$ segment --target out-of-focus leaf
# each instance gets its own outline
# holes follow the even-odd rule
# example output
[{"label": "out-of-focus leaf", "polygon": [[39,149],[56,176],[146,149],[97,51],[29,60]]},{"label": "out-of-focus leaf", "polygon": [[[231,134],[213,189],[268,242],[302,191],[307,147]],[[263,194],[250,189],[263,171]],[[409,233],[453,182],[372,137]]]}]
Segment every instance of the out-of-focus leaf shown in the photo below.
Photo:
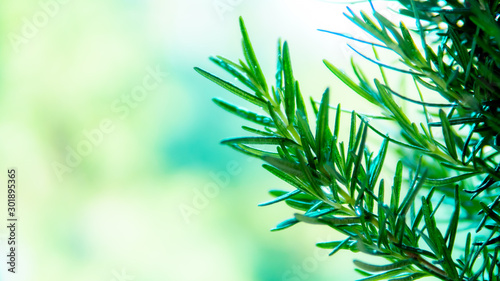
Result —
[{"label": "out-of-focus leaf", "polygon": [[275,231],[282,230],[286,228],[290,227],[298,223],[300,221],[295,218],[290,218],[278,224],[275,228],[271,229],[271,231]]}]

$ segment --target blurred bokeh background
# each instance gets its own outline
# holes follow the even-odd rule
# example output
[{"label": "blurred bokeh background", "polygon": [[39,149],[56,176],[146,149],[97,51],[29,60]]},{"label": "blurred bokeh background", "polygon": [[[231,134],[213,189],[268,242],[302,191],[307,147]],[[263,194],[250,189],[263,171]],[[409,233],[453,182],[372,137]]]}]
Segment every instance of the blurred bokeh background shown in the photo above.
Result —
[{"label": "blurred bokeh background", "polygon": [[[348,68],[350,52],[344,39],[316,31],[320,28],[360,35],[342,14],[346,5],[310,0],[156,0],[100,1],[60,0],[21,1],[5,0],[0,5],[0,157],[2,181],[6,186],[7,168],[14,167],[18,170],[17,274],[7,273],[5,262],[1,262],[1,280],[144,281],[183,280],[351,280],[362,277],[353,271],[352,254],[345,252],[327,258],[328,251],[315,248],[314,242],[343,239],[338,235],[321,227],[298,225],[282,232],[269,232],[275,225],[293,215],[293,210],[284,205],[261,208],[256,205],[269,199],[268,189],[291,189],[261,168],[259,160],[252,160],[218,144],[222,138],[245,135],[240,122],[210,102],[214,96],[236,102],[230,94],[195,73],[192,67],[197,66],[220,75],[226,75],[208,60],[209,55],[222,55],[231,59],[242,59],[238,17],[243,16],[259,59],[268,78],[274,79],[277,37],[289,40],[296,79],[300,80],[303,94],[318,98],[328,85],[333,89],[332,104],[342,102],[343,108],[363,110],[358,98],[330,74],[321,61],[325,58],[342,68]],[[6,260],[7,228],[1,227],[0,236],[1,261]],[[1,217],[6,225],[6,188],[1,188]],[[354,9],[367,7],[357,3]]]}]

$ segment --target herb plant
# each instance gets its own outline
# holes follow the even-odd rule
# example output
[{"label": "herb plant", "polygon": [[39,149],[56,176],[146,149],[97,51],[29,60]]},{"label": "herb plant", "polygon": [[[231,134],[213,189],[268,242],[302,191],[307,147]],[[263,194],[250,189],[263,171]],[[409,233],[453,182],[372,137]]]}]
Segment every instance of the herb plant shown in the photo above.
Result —
[{"label": "herb plant", "polygon": [[[298,82],[293,75],[290,51],[287,42],[278,41],[277,62],[274,85],[270,86],[260,67],[242,18],[240,22],[244,60],[234,62],[220,56],[209,58],[241,83],[241,87],[195,67],[197,72],[259,109],[255,112],[240,108],[217,98],[212,99],[219,106],[237,116],[254,123],[258,128],[243,126],[252,136],[222,140],[223,143],[247,155],[265,160],[264,168],[293,187],[293,191],[271,190],[274,199],[260,206],[283,202],[300,212],[279,224],[272,230],[282,230],[301,222],[327,226],[345,235],[345,240],[318,242],[317,247],[331,249],[331,255],[343,250],[366,253],[386,259],[386,265],[374,265],[358,260],[354,260],[355,270],[364,276],[362,280],[413,280],[431,275],[443,280],[500,280],[499,244],[500,240],[500,177],[499,150],[500,134],[500,2],[495,0],[449,1],[398,0],[402,7],[397,12],[416,25],[408,29],[404,23],[393,23],[372,7],[371,12],[357,14],[348,9],[347,17],[360,28],[370,34],[373,40],[367,42],[336,31],[327,32],[371,45],[374,54],[357,54],[379,66],[381,79],[369,79],[353,61],[354,79],[326,60],[324,64],[335,76],[368,102],[381,109],[379,115],[371,115],[350,111],[349,137],[346,143],[339,138],[342,110],[340,104],[334,107],[328,89],[323,93],[321,101],[310,100],[312,112],[308,112]],[[387,71],[403,73],[412,80],[417,97],[412,97],[404,91],[399,92],[389,85]],[[382,50],[392,51],[400,60],[395,64],[381,63],[378,53]],[[419,110],[422,121],[412,121],[401,107],[411,105]],[[367,142],[367,134],[376,134],[381,140],[381,145],[374,153]],[[399,134],[389,135],[384,123],[397,126]],[[395,171],[392,179],[382,179],[382,170]],[[384,161],[388,152],[399,159],[396,164]],[[437,103],[438,97],[444,102]]]}]

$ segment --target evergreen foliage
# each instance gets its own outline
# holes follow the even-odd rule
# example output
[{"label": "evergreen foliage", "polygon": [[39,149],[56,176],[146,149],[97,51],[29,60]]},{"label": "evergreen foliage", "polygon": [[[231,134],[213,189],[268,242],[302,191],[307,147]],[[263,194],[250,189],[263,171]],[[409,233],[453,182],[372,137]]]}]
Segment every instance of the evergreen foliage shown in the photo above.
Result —
[{"label": "evergreen foliage", "polygon": [[[353,61],[352,67],[356,77],[351,77],[325,59],[324,64],[335,76],[368,102],[380,108],[380,115],[368,115],[350,111],[349,139],[345,143],[339,139],[342,110],[340,104],[332,109],[329,89],[324,91],[321,101],[311,101],[312,112],[308,112],[299,85],[293,74],[290,51],[287,42],[278,41],[277,66],[272,87],[267,81],[254,52],[244,22],[240,17],[244,60],[234,62],[219,56],[210,59],[239,81],[245,89],[196,67],[197,72],[232,93],[261,109],[258,113],[241,108],[217,98],[212,99],[219,106],[237,116],[254,123],[256,128],[243,127],[251,136],[228,139],[221,142],[249,156],[262,159],[266,170],[293,187],[293,191],[271,190],[270,194],[276,198],[260,206],[282,202],[299,211],[293,217],[278,224],[273,230],[281,230],[300,223],[325,225],[345,235],[343,240],[318,243],[318,247],[330,249],[332,255],[343,249],[386,258],[388,265],[372,265],[359,260],[354,261],[355,269],[366,277],[360,280],[414,280],[429,275],[444,280],[500,280],[500,263],[498,258],[500,249],[500,164],[499,160],[500,122],[500,2],[495,0],[449,1],[428,1],[400,0],[401,9],[397,12],[415,23],[416,28],[407,28],[405,24],[392,22],[375,9],[357,14],[350,10],[346,15],[352,22],[371,35],[373,40],[369,42],[334,31],[327,32],[373,45],[374,55],[357,53],[379,66],[382,80],[368,78]],[[394,89],[388,82],[386,71],[397,71],[410,76],[420,97],[413,98]],[[412,121],[401,107],[404,102],[420,108],[425,122]],[[400,58],[397,65],[380,62],[377,51],[382,49],[391,51]],[[392,137],[380,126],[373,125],[374,121],[390,123],[399,126],[400,134]],[[368,133],[377,135],[382,139],[381,146],[373,152],[367,141]],[[429,94],[442,96],[443,103],[428,102],[423,98]],[[395,171],[392,179],[381,179],[382,169]],[[384,161],[388,153],[395,153],[400,160],[396,163]]]}]

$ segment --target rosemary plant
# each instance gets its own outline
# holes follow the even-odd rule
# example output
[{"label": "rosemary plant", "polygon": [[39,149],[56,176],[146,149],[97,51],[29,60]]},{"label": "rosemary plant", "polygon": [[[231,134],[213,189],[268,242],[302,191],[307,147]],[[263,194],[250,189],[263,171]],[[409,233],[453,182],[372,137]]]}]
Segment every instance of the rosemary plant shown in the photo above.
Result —
[{"label": "rosemary plant", "polygon": [[[209,58],[240,82],[245,89],[195,67],[195,71],[261,110],[257,114],[216,98],[212,100],[219,106],[237,116],[255,123],[258,128],[243,127],[251,136],[223,140],[222,143],[248,155],[265,160],[264,168],[293,187],[293,191],[271,190],[274,199],[260,206],[282,202],[299,211],[293,217],[278,224],[273,230],[281,230],[300,223],[325,225],[346,236],[344,240],[319,242],[318,247],[330,249],[332,255],[344,249],[385,258],[387,265],[374,265],[358,260],[354,260],[355,270],[364,276],[362,280],[413,280],[431,275],[443,280],[500,280],[499,244],[500,206],[500,166],[499,162],[500,118],[500,2],[495,0],[437,1],[399,0],[402,8],[397,12],[416,24],[414,28],[407,28],[404,23],[393,23],[375,9],[357,14],[348,9],[347,18],[372,36],[373,40],[365,41],[332,31],[330,33],[372,45],[374,55],[357,53],[379,66],[383,80],[368,78],[353,61],[352,66],[355,78],[350,77],[325,59],[324,64],[339,79],[368,102],[380,108],[380,115],[370,116],[354,111],[350,112],[349,139],[345,142],[339,140],[341,106],[330,107],[330,94],[327,88],[319,102],[311,101],[312,112],[308,112],[298,83],[293,74],[288,42],[278,42],[277,67],[273,86],[269,86],[253,50],[244,22],[240,17],[244,60],[234,62],[220,56]],[[397,71],[412,78],[418,97],[411,97],[389,86],[386,71]],[[409,103],[419,108],[425,122],[412,121],[402,109],[402,103]],[[382,49],[389,50],[399,57],[398,66],[381,62],[376,51]],[[381,146],[373,153],[367,142],[368,133],[381,137]],[[398,126],[400,134],[391,136],[377,122],[387,122]],[[400,160],[396,163],[384,162],[390,147]],[[380,177],[383,170],[396,170],[391,181]],[[440,96],[444,102],[440,103],[425,101],[429,95]]]}]

